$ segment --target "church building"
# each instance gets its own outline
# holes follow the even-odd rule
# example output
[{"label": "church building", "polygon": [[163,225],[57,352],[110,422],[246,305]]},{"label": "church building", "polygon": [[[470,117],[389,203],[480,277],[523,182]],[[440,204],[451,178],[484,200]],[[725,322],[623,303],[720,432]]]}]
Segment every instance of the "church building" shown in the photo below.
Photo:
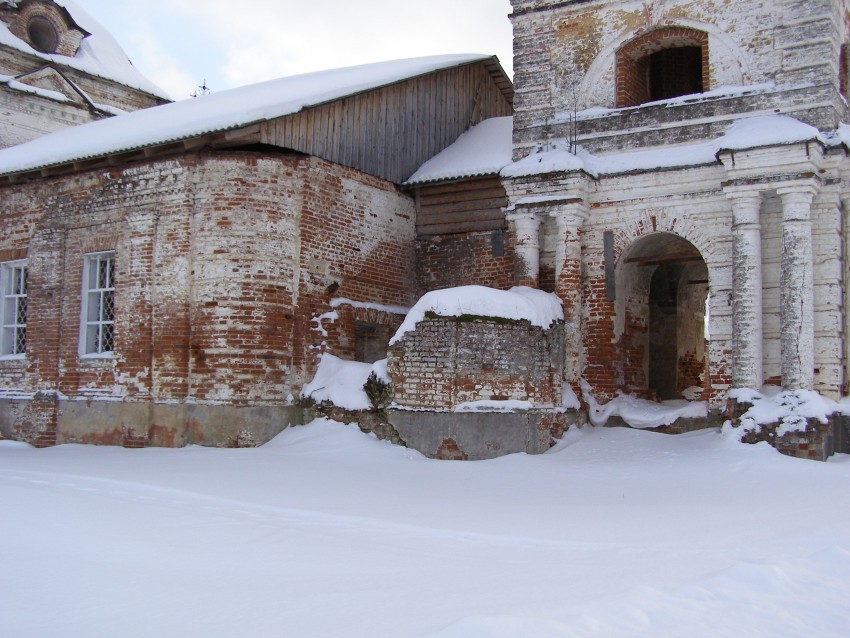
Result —
[{"label": "church building", "polygon": [[[569,0],[512,0],[515,76],[512,84],[495,58],[484,55],[438,56],[302,75],[156,107],[157,93],[141,80],[124,84],[142,109],[59,131],[0,152],[2,349],[0,360],[0,435],[43,445],[66,442],[148,445],[261,443],[305,414],[300,392],[314,375],[322,353],[369,362],[386,356],[392,395],[387,420],[397,438],[431,456],[481,459],[513,451],[542,452],[570,426],[594,420],[624,395],[655,403],[677,400],[691,405],[670,431],[717,425],[745,411],[749,391],[767,387],[837,399],[848,390],[850,235],[844,213],[850,205],[848,107],[848,3],[844,0]],[[465,311],[455,317],[430,308],[416,325],[393,336],[408,311],[426,292],[479,285],[537,300],[536,292],[553,294],[563,312],[552,325]],[[821,459],[844,445],[842,425],[812,423],[770,441],[787,453]],[[53,11],[56,33],[87,33],[58,1],[29,0],[3,5],[10,35],[15,11]],[[464,405],[490,401],[491,408],[464,415]],[[498,401],[522,403],[516,410],[492,408]],[[95,120],[101,97],[86,107]]]},{"label": "church building", "polygon": [[22,143],[59,129],[101,119],[125,112],[166,103],[171,101],[164,92],[138,72],[109,33],[83,10],[73,4],[73,16],[63,2],[45,2],[38,0],[7,0],[0,3],[0,144],[0,148]]}]

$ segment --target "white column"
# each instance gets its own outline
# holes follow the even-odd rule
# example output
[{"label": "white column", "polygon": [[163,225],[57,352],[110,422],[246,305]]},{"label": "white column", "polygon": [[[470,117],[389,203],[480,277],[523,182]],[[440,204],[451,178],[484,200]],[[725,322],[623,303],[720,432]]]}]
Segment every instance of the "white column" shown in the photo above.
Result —
[{"label": "white column", "polygon": [[540,255],[540,244],[539,231],[541,220],[537,214],[526,212],[512,212],[507,215],[507,220],[513,224],[515,237],[515,251],[518,263],[517,284],[533,287],[538,287],[539,283]]},{"label": "white column", "polygon": [[758,191],[726,191],[732,203],[733,219],[732,229],[733,245],[732,326],[733,351],[732,388],[747,388],[760,389],[763,384],[763,345],[761,228],[760,223],[761,196]]},{"label": "white column", "polygon": [[813,389],[814,350],[814,315],[813,260],[811,216],[811,206],[814,196],[814,188],[788,187],[777,190],[781,198],[783,211],[782,226],[782,252],[780,282],[780,327],[782,384],[784,389]]},{"label": "white column", "polygon": [[581,318],[582,296],[581,265],[582,256],[580,236],[582,227],[588,217],[588,210],[586,204],[580,200],[557,206],[550,214],[556,221],[557,227],[555,268],[556,282],[555,292],[563,303],[565,326],[565,356],[564,379],[573,386],[573,390],[577,392],[581,374]]},{"label": "white column", "polygon": [[843,301],[842,307],[843,315],[843,368],[844,372],[841,390],[842,394],[846,393],[850,387],[850,220],[848,216],[850,212],[850,197],[841,197],[841,219],[842,241],[842,267]]}]

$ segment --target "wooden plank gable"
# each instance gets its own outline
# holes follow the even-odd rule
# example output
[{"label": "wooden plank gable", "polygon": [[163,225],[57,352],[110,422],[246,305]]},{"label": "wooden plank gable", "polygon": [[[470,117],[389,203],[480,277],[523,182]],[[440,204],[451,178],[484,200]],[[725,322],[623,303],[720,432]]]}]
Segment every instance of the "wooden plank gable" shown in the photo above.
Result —
[{"label": "wooden plank gable", "polygon": [[261,142],[317,156],[401,184],[426,161],[450,145],[467,129],[485,119],[512,114],[512,90],[504,86],[503,73],[497,73],[490,59],[435,72],[312,107],[297,113],[261,123]]},{"label": "wooden plank gable", "polygon": [[498,176],[471,178],[453,182],[419,186],[415,187],[416,213],[417,211],[416,230],[418,236],[427,236],[467,232],[504,229],[506,225],[503,209],[507,206],[507,197],[503,186]]}]

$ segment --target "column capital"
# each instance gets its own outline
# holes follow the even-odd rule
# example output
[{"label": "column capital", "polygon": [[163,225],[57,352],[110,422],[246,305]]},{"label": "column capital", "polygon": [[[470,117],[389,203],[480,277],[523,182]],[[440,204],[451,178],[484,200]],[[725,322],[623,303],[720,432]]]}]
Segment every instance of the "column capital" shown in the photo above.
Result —
[{"label": "column capital", "polygon": [[522,226],[523,228],[538,227],[542,221],[542,216],[537,212],[526,210],[515,210],[508,210],[505,215],[506,220],[515,224]]},{"label": "column capital", "polygon": [[727,198],[733,201],[743,201],[741,202],[753,201],[761,203],[762,197],[764,190],[751,184],[742,184],[728,183],[723,186],[723,191]]},{"label": "column capital", "polygon": [[551,208],[549,212],[549,216],[555,219],[559,226],[580,228],[586,222],[589,217],[589,208],[587,202],[578,198],[561,202]]},{"label": "column capital", "polygon": [[760,228],[760,214],[762,202],[762,196],[760,191],[737,189],[733,191],[728,191],[724,188],[727,196],[730,200],[732,205],[733,220],[732,229],[747,227]]},{"label": "column capital", "polygon": [[790,187],[777,190],[782,202],[783,223],[800,221],[805,222],[810,222],[812,205],[816,191],[808,189],[801,190]]},{"label": "column capital", "polygon": [[784,199],[788,196],[802,200],[807,197],[810,203],[820,190],[821,182],[816,176],[810,178],[794,180],[787,182],[777,184],[775,188],[777,194]]},{"label": "column capital", "polygon": [[777,193],[780,197],[784,206],[786,203],[798,203],[810,206],[813,201],[817,191],[808,189],[801,190],[791,187],[777,189]]}]

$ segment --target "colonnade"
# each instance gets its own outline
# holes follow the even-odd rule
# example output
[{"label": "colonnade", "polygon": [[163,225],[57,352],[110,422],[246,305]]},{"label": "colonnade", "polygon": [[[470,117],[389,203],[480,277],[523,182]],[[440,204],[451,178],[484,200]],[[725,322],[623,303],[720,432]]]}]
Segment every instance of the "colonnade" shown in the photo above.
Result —
[{"label": "colonnade", "polygon": [[[812,219],[812,204],[818,192],[819,183],[814,177],[789,181],[741,185],[730,182],[723,189],[732,205],[732,387],[760,389],[764,382],[763,345],[763,277],[761,212],[764,195],[768,192],[777,193],[782,203],[782,251],[780,279],[780,325],[782,386],[786,389],[812,389],[814,384],[814,355],[815,351]],[[581,350],[581,232],[588,219],[589,209],[585,198],[561,196],[522,210],[515,208],[507,216],[516,237],[515,248],[519,271],[516,279],[521,285],[538,286],[540,269],[540,228],[544,215],[555,219],[557,231],[555,246],[555,291],[564,303],[567,366],[564,379],[577,384],[581,374],[578,354]]]}]

